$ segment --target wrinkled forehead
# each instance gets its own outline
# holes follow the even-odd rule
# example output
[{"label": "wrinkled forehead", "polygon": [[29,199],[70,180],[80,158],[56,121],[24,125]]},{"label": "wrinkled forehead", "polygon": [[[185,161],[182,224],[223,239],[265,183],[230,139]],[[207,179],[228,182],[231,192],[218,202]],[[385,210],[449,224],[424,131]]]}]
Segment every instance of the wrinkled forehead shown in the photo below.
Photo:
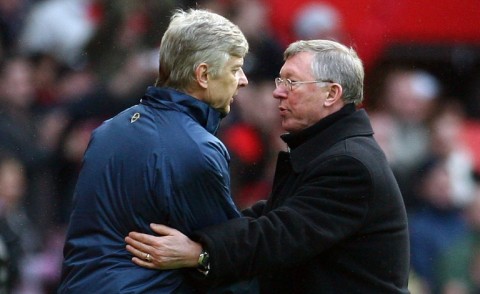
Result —
[{"label": "wrinkled forehead", "polygon": [[280,76],[290,78],[288,77],[301,76],[313,76],[313,72],[312,67],[314,55],[312,52],[304,51],[305,52],[300,52],[287,58],[285,62],[280,71]]}]

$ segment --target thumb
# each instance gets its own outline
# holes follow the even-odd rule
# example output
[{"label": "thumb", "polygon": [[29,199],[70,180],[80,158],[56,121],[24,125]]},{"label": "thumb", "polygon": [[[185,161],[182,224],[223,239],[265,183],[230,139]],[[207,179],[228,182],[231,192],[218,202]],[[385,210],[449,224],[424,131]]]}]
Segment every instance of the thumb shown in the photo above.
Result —
[{"label": "thumb", "polygon": [[177,230],[172,228],[165,225],[158,224],[152,223],[151,225],[150,223],[150,228],[156,233],[159,235],[163,236],[166,235],[173,235],[178,232]]}]

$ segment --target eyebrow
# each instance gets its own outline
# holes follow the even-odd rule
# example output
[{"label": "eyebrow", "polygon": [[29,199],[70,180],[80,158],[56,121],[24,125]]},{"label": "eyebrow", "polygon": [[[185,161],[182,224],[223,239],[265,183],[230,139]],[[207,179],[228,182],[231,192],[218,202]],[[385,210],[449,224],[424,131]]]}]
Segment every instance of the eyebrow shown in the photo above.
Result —
[{"label": "eyebrow", "polygon": [[243,67],[243,64],[235,64],[230,67],[233,69],[238,69]]}]

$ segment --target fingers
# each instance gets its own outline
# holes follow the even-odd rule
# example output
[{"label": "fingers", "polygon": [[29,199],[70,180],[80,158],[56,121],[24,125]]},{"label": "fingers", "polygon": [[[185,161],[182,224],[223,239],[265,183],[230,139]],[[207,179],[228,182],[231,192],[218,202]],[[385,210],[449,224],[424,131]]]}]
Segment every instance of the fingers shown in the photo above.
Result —
[{"label": "fingers", "polygon": [[[145,242],[145,239],[141,238],[139,238],[139,235],[143,235],[144,234],[134,233],[130,233],[129,236],[125,237],[125,242],[133,248],[142,252],[149,252],[149,250],[152,246],[148,244],[150,243]],[[140,256],[139,256],[140,258],[142,257]]]},{"label": "fingers", "polygon": [[142,233],[134,232],[130,232],[127,236],[138,243],[142,243],[151,246],[153,246],[155,241],[155,237],[154,236]]},{"label": "fingers", "polygon": [[174,235],[180,232],[177,230],[164,225],[158,224],[152,224],[154,223],[150,224],[151,229],[156,233],[161,236],[164,235]]},{"label": "fingers", "polygon": [[[172,269],[182,267],[184,267],[185,262],[181,259],[176,258],[178,250],[171,248],[178,248],[183,249],[182,245],[188,238],[179,231],[164,225],[155,224],[151,224],[150,227],[158,236],[151,235],[135,232],[130,232],[126,238],[125,236],[126,248],[133,256],[132,262],[140,266],[151,269]],[[146,260],[148,254],[149,254],[151,258],[150,262]],[[195,258],[194,266],[196,266],[198,255]]]},{"label": "fingers", "polygon": [[133,256],[143,260],[145,257],[147,253],[147,249],[139,249],[133,246],[129,245],[127,245],[126,248]]},{"label": "fingers", "polygon": [[[130,232],[128,236],[129,237],[134,240],[139,242],[150,246],[154,246],[157,239],[155,236],[150,235],[142,233],[134,232]],[[150,226],[154,232],[161,236],[171,235],[175,235],[182,234],[177,230],[164,225],[156,224],[151,224]]]},{"label": "fingers", "polygon": [[[134,232],[130,232],[128,236],[131,240],[136,241],[138,241],[137,244],[142,243],[150,246],[154,246],[156,241],[156,237],[154,236],[142,233]],[[161,236],[170,235],[181,234],[180,232],[174,229],[164,225],[156,224],[151,224],[150,226],[154,232]],[[132,246],[136,246],[136,244],[131,244]]]},{"label": "fingers", "polygon": [[[132,262],[140,266],[151,269],[163,269],[161,270],[179,268],[180,266],[173,262],[168,263],[163,261],[154,253],[150,255],[150,259],[146,260],[147,251],[140,250],[130,245],[126,245],[126,249],[133,255]],[[153,250],[152,253],[156,249],[152,248],[148,250]]]},{"label": "fingers", "polygon": [[126,241],[131,243],[135,243],[137,245],[136,246],[144,248],[139,250],[131,245],[127,245],[126,248],[133,256],[132,261],[133,262],[137,265],[147,268],[152,269],[157,269],[156,264],[155,266],[154,260],[150,259],[149,261],[145,260],[146,255],[149,249],[150,248],[146,249],[147,246],[142,246],[142,244],[138,242],[136,242],[130,238],[126,236]]},{"label": "fingers", "polygon": [[142,259],[137,257],[133,257],[131,261],[137,265],[147,268],[152,269],[157,269],[157,268],[154,263],[150,262],[148,262]]}]

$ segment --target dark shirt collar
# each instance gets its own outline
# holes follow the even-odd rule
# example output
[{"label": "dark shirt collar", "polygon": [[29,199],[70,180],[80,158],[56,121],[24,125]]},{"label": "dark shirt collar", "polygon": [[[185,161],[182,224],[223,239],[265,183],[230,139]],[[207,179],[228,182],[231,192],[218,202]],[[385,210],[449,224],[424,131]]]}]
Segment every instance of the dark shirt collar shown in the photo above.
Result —
[{"label": "dark shirt collar", "polygon": [[295,133],[288,133],[281,136],[282,140],[287,143],[288,147],[292,150],[299,146],[312,137],[328,127],[342,118],[354,112],[355,112],[355,105],[352,103],[346,104],[343,108],[336,112],[325,117],[315,124],[299,132]]},{"label": "dark shirt collar", "polygon": [[190,116],[206,129],[209,133],[216,134],[221,120],[224,115],[204,102],[197,99],[185,93],[176,90],[172,88],[156,87],[150,86],[147,90],[140,103],[149,106],[162,109],[168,109],[182,112]]}]

